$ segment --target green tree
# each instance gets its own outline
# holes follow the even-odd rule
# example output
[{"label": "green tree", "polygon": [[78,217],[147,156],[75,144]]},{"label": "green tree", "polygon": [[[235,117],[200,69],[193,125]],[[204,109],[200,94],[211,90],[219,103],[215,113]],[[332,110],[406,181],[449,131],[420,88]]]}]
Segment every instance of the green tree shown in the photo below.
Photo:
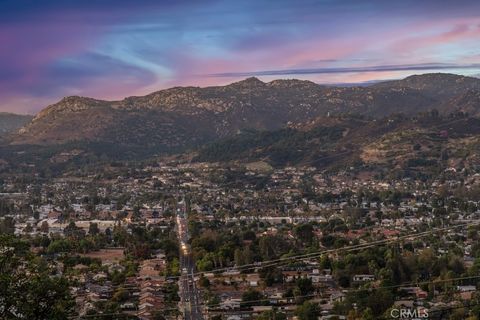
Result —
[{"label": "green tree", "polygon": [[257,305],[262,304],[258,302],[263,298],[262,294],[258,291],[257,290],[249,289],[242,294],[242,304],[245,306]]},{"label": "green tree", "polygon": [[85,235],[85,234],[84,230],[76,226],[75,222],[71,221],[64,229],[64,232],[65,236],[70,237],[76,239],[82,239]]},{"label": "green tree", "polygon": [[73,249],[72,248],[71,242],[65,239],[59,239],[57,240],[51,241],[47,249],[47,253],[51,254],[65,252],[69,252]]},{"label": "green tree", "polygon": [[89,226],[89,231],[87,232],[91,235],[95,235],[99,234],[100,231],[98,227],[98,224],[96,223],[91,222]]},{"label": "green tree", "polygon": [[308,223],[309,224],[302,224],[295,227],[295,233],[302,242],[307,243],[309,244],[313,242],[314,236],[313,227],[312,225]]},{"label": "green tree", "polygon": [[308,278],[301,278],[296,281],[296,286],[299,290],[302,295],[307,295],[313,292],[314,290],[313,283],[312,285],[312,280]]},{"label": "green tree", "polygon": [[202,274],[200,277],[199,281],[199,285],[204,288],[209,288],[210,286],[210,282],[208,278],[207,278]]},{"label": "green tree", "polygon": [[74,305],[74,302],[70,295],[68,281],[63,277],[52,277],[52,271],[46,262],[41,258],[33,256],[30,252],[28,244],[19,240],[16,237],[0,235],[0,307],[0,319],[50,319],[56,320],[59,319],[67,319],[70,312]]},{"label": "green tree", "polygon": [[372,310],[370,308],[366,308],[368,309],[365,309],[362,315],[362,320],[375,320],[375,317]]},{"label": "green tree", "polygon": [[279,312],[275,310],[268,310],[263,312],[255,319],[258,320],[286,320],[287,318],[285,313]]},{"label": "green tree", "polygon": [[320,315],[320,311],[321,311],[318,305],[312,302],[308,301],[305,301],[301,306],[297,307],[295,313],[299,320],[317,320],[318,316]]},{"label": "green tree", "polygon": [[379,290],[374,290],[368,295],[367,302],[367,306],[372,312],[375,316],[379,316],[384,313],[387,309],[393,305],[394,301],[394,295],[389,291],[385,289],[377,289]]},{"label": "green tree", "polygon": [[245,264],[244,261],[243,253],[241,249],[240,248],[236,248],[238,249],[235,249],[234,256],[235,265],[237,266],[241,266]]},{"label": "green tree", "polygon": [[154,311],[152,315],[152,319],[155,320],[164,320],[166,319],[162,311]]},{"label": "green tree", "polygon": [[0,219],[0,234],[4,233],[7,234],[14,234],[15,230],[15,222],[13,218],[9,217],[5,217],[2,219]]}]

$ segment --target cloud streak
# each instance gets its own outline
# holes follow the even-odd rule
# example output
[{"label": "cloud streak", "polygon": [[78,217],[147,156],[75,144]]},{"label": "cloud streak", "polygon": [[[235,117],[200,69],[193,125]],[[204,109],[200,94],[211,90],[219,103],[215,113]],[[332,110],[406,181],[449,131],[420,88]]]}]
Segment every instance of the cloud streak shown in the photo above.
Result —
[{"label": "cloud streak", "polygon": [[230,78],[237,77],[266,76],[304,75],[313,74],[333,74],[356,73],[384,72],[399,71],[433,71],[456,70],[480,70],[480,64],[455,64],[433,63],[424,63],[420,64],[394,65],[384,65],[360,67],[349,67],[327,68],[314,68],[292,69],[270,70],[239,72],[227,72],[202,75],[209,77],[226,77]]}]

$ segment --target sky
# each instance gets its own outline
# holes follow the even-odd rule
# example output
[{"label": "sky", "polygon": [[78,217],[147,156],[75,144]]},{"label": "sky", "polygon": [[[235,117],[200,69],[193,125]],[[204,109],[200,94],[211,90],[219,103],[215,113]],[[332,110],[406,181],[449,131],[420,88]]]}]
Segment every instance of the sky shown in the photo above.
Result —
[{"label": "sky", "polygon": [[366,82],[375,80],[396,79],[410,75],[432,72],[449,72],[480,77],[480,0],[411,0],[395,1],[373,0],[289,0],[196,1],[168,0],[0,0],[0,111],[33,114],[66,96],[77,95],[112,100],[134,95],[141,95],[173,86],[199,86],[224,85],[253,75],[265,81],[281,78],[298,78],[326,84]]}]

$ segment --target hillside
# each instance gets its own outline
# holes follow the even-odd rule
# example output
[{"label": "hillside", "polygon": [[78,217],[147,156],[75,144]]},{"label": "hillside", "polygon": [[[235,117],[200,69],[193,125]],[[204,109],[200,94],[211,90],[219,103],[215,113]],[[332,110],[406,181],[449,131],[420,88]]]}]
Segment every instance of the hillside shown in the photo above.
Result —
[{"label": "hillside", "polygon": [[0,112],[0,135],[4,135],[4,134],[13,132],[19,129],[31,121],[33,117],[29,115],[21,115],[10,113]]},{"label": "hillside", "polygon": [[392,116],[376,120],[366,120],[353,117],[321,118],[294,127],[271,132],[245,132],[230,138],[221,140],[201,148],[194,160],[200,162],[232,162],[240,164],[262,161],[278,167],[293,165],[314,166],[319,168],[330,169],[352,166],[364,170],[372,169],[376,172],[382,172],[382,167],[389,174],[396,172],[409,175],[428,174],[451,167],[461,168],[480,165],[478,154],[480,150],[480,120],[463,115],[447,116],[439,116],[434,113],[426,113],[414,117]]},{"label": "hillside", "polygon": [[446,114],[460,110],[468,111],[472,115],[478,115],[480,79],[447,74],[428,74],[364,87],[327,87],[307,81],[293,80],[277,80],[265,83],[255,78],[251,78],[225,86],[209,87],[177,87],[160,91],[141,97],[130,97],[120,101],[105,101],[81,97],[68,97],[44,109],[11,140],[11,144],[30,144],[49,145],[83,141],[137,147],[141,146],[150,148],[154,152],[173,152],[202,145],[207,142],[231,136],[243,130],[277,130],[293,124],[304,123],[315,118],[329,115],[356,114],[379,118],[395,113],[413,114],[435,108]]}]

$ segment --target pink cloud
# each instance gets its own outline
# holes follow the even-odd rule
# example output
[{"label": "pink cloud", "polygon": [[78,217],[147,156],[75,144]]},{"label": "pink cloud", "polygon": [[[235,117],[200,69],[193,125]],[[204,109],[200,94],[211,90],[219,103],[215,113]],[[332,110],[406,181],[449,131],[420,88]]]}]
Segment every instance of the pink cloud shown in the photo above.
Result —
[{"label": "pink cloud", "polygon": [[403,52],[412,53],[418,49],[429,48],[445,44],[450,44],[464,40],[475,41],[480,39],[480,30],[477,26],[473,26],[465,24],[455,26],[446,32],[437,33],[432,35],[418,36],[410,37],[396,42],[391,46],[391,50],[398,52]]}]

